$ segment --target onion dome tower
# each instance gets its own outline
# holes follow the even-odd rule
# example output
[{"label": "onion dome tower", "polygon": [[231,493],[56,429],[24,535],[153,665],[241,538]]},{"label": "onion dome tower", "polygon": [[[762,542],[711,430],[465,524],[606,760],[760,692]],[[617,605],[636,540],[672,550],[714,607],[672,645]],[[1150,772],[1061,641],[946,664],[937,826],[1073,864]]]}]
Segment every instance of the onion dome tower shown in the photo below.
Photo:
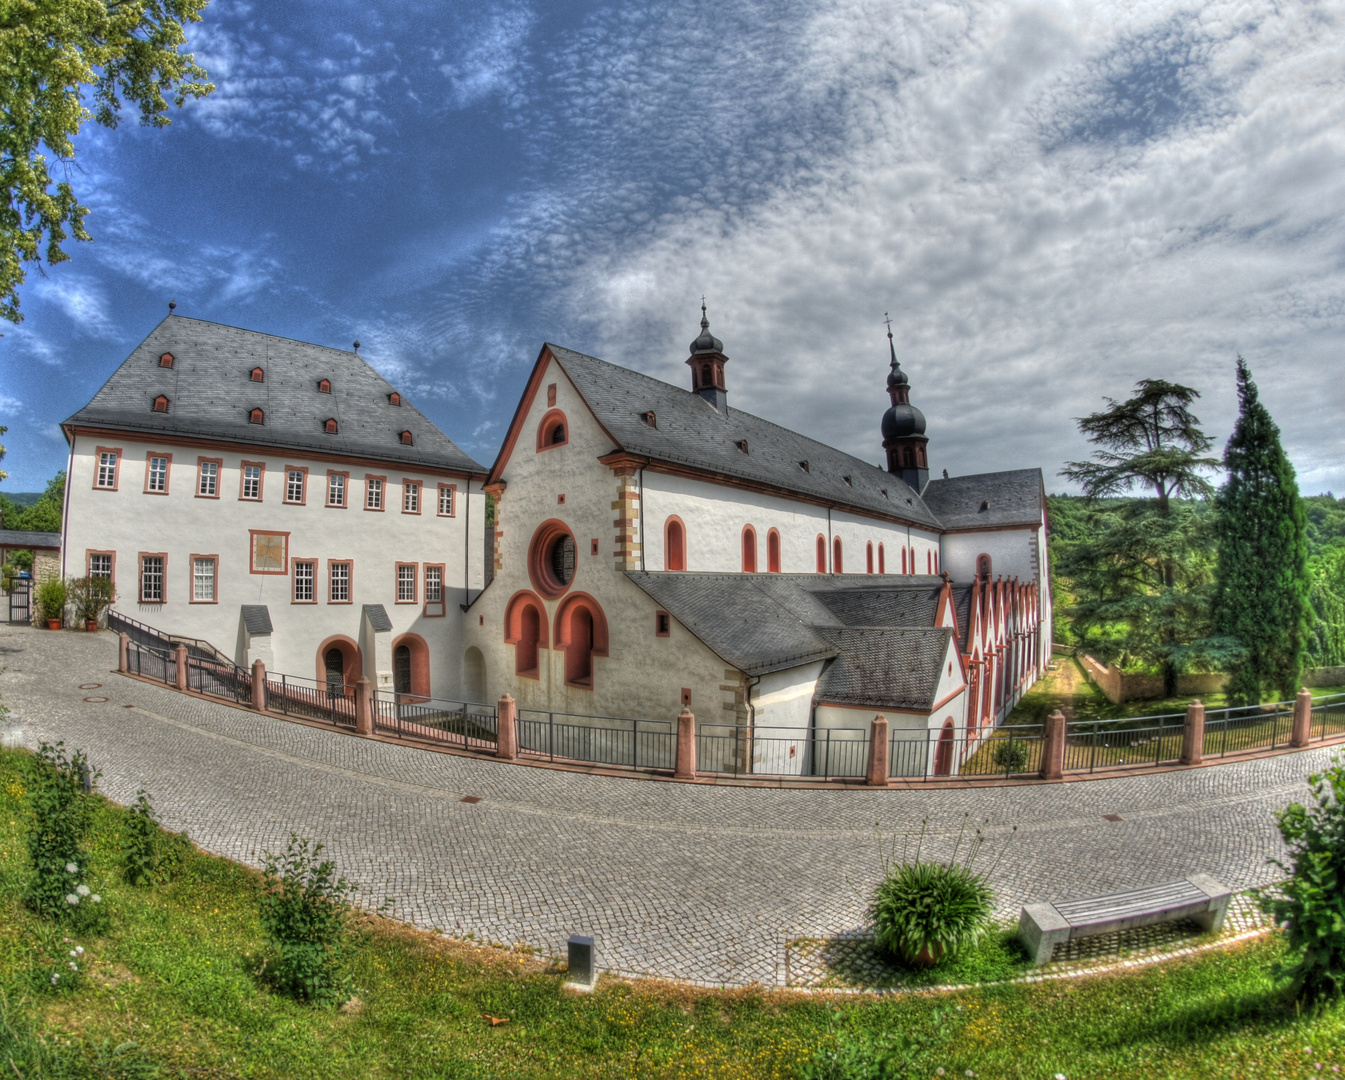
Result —
[{"label": "onion dome tower", "polygon": [[917,492],[921,492],[929,479],[927,452],[926,421],[923,413],[909,402],[909,380],[896,359],[890,318],[887,323],[891,361],[886,383],[891,402],[882,419],[881,426],[888,471],[898,476]]},{"label": "onion dome tower", "polygon": [[692,372],[692,390],[704,398],[709,404],[722,413],[727,412],[724,366],[729,358],[723,353],[723,343],[710,333],[704,298],[702,298],[701,334],[690,344],[690,355],[686,361]]}]

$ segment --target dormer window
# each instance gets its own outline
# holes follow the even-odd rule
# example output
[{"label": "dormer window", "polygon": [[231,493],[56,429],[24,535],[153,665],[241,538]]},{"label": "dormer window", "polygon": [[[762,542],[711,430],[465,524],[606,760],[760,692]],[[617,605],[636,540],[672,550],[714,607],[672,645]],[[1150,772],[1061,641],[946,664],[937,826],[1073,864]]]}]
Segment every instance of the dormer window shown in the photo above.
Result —
[{"label": "dormer window", "polygon": [[164,395],[158,395],[153,402],[153,411],[163,413],[169,412],[169,399]]},{"label": "dormer window", "polygon": [[324,432],[328,434],[338,434],[338,421],[334,418],[329,418],[324,421]]},{"label": "dormer window", "polygon": [[879,490],[884,498],[889,498],[888,489],[883,488]]},{"label": "dormer window", "polygon": [[400,442],[404,445],[413,445],[413,437],[412,432],[408,430],[400,431]]},{"label": "dormer window", "polygon": [[264,382],[265,373],[263,368],[259,367],[254,367],[250,372],[250,380],[257,383],[261,383]]},{"label": "dormer window", "polygon": [[249,414],[249,423],[260,425],[264,423],[264,411],[260,408],[253,408]]},{"label": "dormer window", "polygon": [[656,414],[652,411],[648,411],[641,414],[643,420],[647,427],[653,428],[657,428]]},{"label": "dormer window", "polygon": [[749,451],[747,440],[738,440],[735,444],[740,451],[746,455]]},{"label": "dormer window", "polygon": [[318,382],[318,391],[321,393],[331,394],[331,381],[324,378]]},{"label": "dormer window", "polygon": [[810,472],[810,468],[808,460],[803,460],[798,462],[799,466],[802,470],[806,472]]},{"label": "dormer window", "polygon": [[848,475],[844,475],[842,478],[847,486],[853,486],[852,476]]},{"label": "dormer window", "polygon": [[175,361],[173,354],[165,352],[167,353],[162,354],[159,360],[159,366],[163,368],[173,368]]},{"label": "dormer window", "polygon": [[979,508],[979,512],[983,512],[988,511],[989,507],[988,501],[982,501]]},{"label": "dormer window", "polygon": [[399,407],[401,406],[401,399],[400,394],[394,391],[388,395],[388,400],[391,405]]}]

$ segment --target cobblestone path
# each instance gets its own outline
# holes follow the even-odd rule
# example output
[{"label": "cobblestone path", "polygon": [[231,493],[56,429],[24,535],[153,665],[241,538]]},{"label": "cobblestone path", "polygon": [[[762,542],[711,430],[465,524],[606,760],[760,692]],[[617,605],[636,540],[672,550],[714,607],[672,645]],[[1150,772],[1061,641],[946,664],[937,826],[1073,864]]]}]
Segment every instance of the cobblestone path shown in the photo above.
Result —
[{"label": "cobblestone path", "polygon": [[1304,776],[1330,759],[1324,749],[1184,772],[1039,786],[926,790],[792,790],[695,786],[569,773],[438,754],[298,725],[186,696],[115,675],[116,638],[9,627],[0,630],[0,693],[32,748],[42,739],[84,749],[103,774],[100,790],[124,804],[145,786],[169,829],[184,830],[207,850],[258,866],[262,851],[282,849],[290,830],[322,841],[371,907],[392,896],[394,915],[419,926],[561,953],[569,933],[595,933],[602,968],[714,984],[783,983],[786,939],[835,933],[863,925],[863,899],[880,872],[875,824],[886,838],[918,833],[928,817],[927,854],[949,852],[966,813],[985,826],[1002,915],[1013,916],[1024,902],[1075,897],[1149,884],[1199,870],[1240,888],[1274,879],[1266,859],[1282,853],[1270,812],[1307,792]]}]

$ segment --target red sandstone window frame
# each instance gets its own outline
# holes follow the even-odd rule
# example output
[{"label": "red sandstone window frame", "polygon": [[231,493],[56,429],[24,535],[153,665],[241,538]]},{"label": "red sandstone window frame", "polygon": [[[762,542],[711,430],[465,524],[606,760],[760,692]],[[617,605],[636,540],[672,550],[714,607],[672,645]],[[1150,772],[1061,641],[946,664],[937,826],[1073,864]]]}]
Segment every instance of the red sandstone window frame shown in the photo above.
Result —
[{"label": "red sandstone window frame", "polygon": [[[437,618],[446,616],[446,563],[430,563],[426,562],[422,567],[422,592],[424,599],[423,616],[427,618]],[[438,570],[438,584],[439,600],[433,600],[430,595],[430,570]]]},{"label": "red sandstone window frame", "polygon": [[[288,577],[290,559],[288,549],[291,532],[281,530],[259,529],[249,529],[249,574],[276,576],[284,575]],[[277,569],[258,569],[256,565],[256,539],[257,535],[274,536],[279,536],[283,538],[283,551],[282,566]]]},{"label": "red sandstone window frame", "polygon": [[[552,409],[543,415],[537,429],[537,452],[542,452],[569,444],[570,426],[564,412],[559,409]],[[553,441],[555,433],[558,429],[562,432],[563,436],[559,441]]]},{"label": "red sandstone window frame", "polygon": [[[138,552],[137,595],[137,603],[144,605],[160,605],[167,602],[168,586],[168,568],[169,558],[166,552],[143,552]],[[146,599],[145,594],[145,558],[157,558],[161,560],[161,572],[159,585],[160,595],[158,599]]]},{"label": "red sandstone window frame", "polygon": [[[351,475],[348,471],[334,470],[328,470],[326,474],[326,500],[324,505],[330,508],[347,509],[350,503]],[[332,501],[332,479],[337,476],[344,478],[341,486],[343,501],[338,503]]]},{"label": "red sandstone window frame", "polygon": [[782,573],[781,544],[779,529],[769,528],[767,535],[767,573]]},{"label": "red sandstone window frame", "polygon": [[[291,465],[285,465],[283,472],[284,495],[283,502],[287,505],[305,506],[306,504],[310,468]],[[302,472],[301,491],[301,496],[297,501],[290,498],[290,472]]]},{"label": "red sandstone window frame", "polygon": [[[173,456],[171,453],[151,450],[147,452],[143,493],[158,496],[166,496],[170,493],[172,460]],[[152,473],[152,461],[157,458],[165,459],[164,480],[164,485],[162,490],[151,489],[150,484]]]},{"label": "red sandstone window frame", "polygon": [[[423,502],[424,486],[422,482],[409,478],[403,478],[401,482],[402,496],[402,514],[421,515],[423,508]],[[408,497],[413,489],[414,493],[415,509],[408,509]]]},{"label": "red sandstone window frame", "polygon": [[990,555],[984,552],[979,554],[976,559],[976,574],[978,577],[983,576],[988,580],[992,575],[993,569],[993,561]]},{"label": "red sandstone window frame", "polygon": [[885,550],[884,545],[881,541],[878,546],[878,573],[881,575],[886,574],[885,563]]},{"label": "red sandstone window frame", "polygon": [[[245,501],[262,502],[264,497],[264,486],[266,471],[266,465],[264,461],[257,461],[241,460],[240,465],[240,476],[239,501]],[[258,491],[255,497],[246,495],[246,471],[247,467],[255,467],[259,469],[258,482]]]},{"label": "red sandstone window frame", "polygon": [[152,411],[165,414],[169,412],[171,402],[167,395],[159,394],[154,399],[152,405]]},{"label": "red sandstone window frame", "polygon": [[[415,562],[400,562],[395,563],[394,580],[394,603],[400,605],[415,605],[419,603],[420,590],[419,571],[420,564]],[[403,580],[402,569],[409,569],[411,573],[411,594],[409,598],[403,599],[401,585]]]},{"label": "red sandstone window frame", "polygon": [[[583,690],[594,690],[596,681],[596,666],[593,658],[608,656],[608,631],[605,613],[599,603],[590,594],[572,591],[560,604],[555,615],[555,626],[552,638],[556,648],[565,653],[565,685]],[[580,609],[588,613],[591,639],[588,644],[572,642],[575,614]],[[586,651],[588,674],[584,675],[575,672]]]},{"label": "red sandstone window frame", "polygon": [[874,560],[874,549],[873,544],[870,540],[866,545],[866,573],[873,574],[875,569]]},{"label": "red sandstone window frame", "polygon": [[580,562],[576,545],[573,573],[569,582],[561,582],[552,571],[550,560],[555,546],[568,536],[574,544],[573,531],[560,519],[548,519],[537,527],[529,544],[527,563],[530,582],[537,593],[550,599],[556,599],[564,595],[572,588],[580,573]]},{"label": "red sandstone window frame", "polygon": [[[506,605],[503,622],[504,642],[515,646],[515,674],[521,678],[540,679],[540,650],[550,647],[549,626],[544,603],[536,594],[528,590],[520,590],[513,595]],[[537,638],[530,642],[522,636],[523,612],[530,607],[535,611],[537,622]],[[529,646],[533,652],[533,667],[522,667],[522,661],[527,656],[520,656],[519,645],[524,645],[524,654]]]},{"label": "red sandstone window frame", "polygon": [[264,368],[257,366],[249,370],[249,378],[251,382],[258,383],[263,383],[265,379],[265,373]]},{"label": "red sandstone window frame", "polygon": [[159,367],[169,369],[173,369],[175,364],[175,357],[173,354],[166,352],[159,357]]},{"label": "red sandstone window frame", "polygon": [[264,426],[265,422],[265,413],[263,409],[259,407],[254,407],[249,410],[249,423]]},{"label": "red sandstone window frame", "polygon": [[[188,569],[188,599],[190,604],[210,605],[219,603],[219,556],[215,554],[192,553],[189,558]],[[213,598],[208,600],[197,599],[195,586],[196,580],[196,564],[198,560],[213,562],[212,581]]]},{"label": "red sandstone window frame", "polygon": [[819,532],[816,539],[816,572],[822,574],[827,573],[828,565],[828,559],[827,544],[825,536]]},{"label": "red sandstone window frame", "polygon": [[[221,483],[223,476],[223,458],[216,458],[198,457],[198,472],[195,496],[197,498],[218,500],[221,496]],[[215,482],[215,494],[207,494],[202,492],[203,481],[205,477],[204,467],[209,464],[216,465]]]},{"label": "red sandstone window frame", "polygon": [[[313,557],[295,557],[290,559],[291,605],[317,605],[318,579],[320,559]],[[298,599],[299,565],[311,565],[312,571],[309,581],[311,596],[307,599]]]},{"label": "red sandstone window frame", "polygon": [[[92,489],[102,491],[117,491],[119,487],[120,471],[123,459],[123,450],[119,447],[97,446],[95,452],[93,483]],[[115,460],[112,465],[112,485],[103,485],[99,483],[104,465],[102,458],[104,454],[115,455]]]},{"label": "red sandstone window frame", "polygon": [[903,545],[901,555],[901,574],[905,575],[907,572],[907,552],[905,547]]},{"label": "red sandstone window frame", "polygon": [[841,536],[834,536],[832,544],[832,572],[838,574],[843,574],[843,544]]},{"label": "red sandstone window frame", "polygon": [[[436,517],[456,517],[457,503],[457,484],[437,483]],[[445,513],[443,509],[446,490],[448,494],[449,511]]]},{"label": "red sandstone window frame", "polygon": [[[664,570],[685,572],[688,565],[688,535],[685,523],[678,515],[669,515],[665,520],[663,528],[664,550]],[[675,523],[680,534],[680,538],[677,544],[672,543],[672,527]]]},{"label": "red sandstone window frame", "polygon": [[557,383],[552,383],[547,385],[547,408],[555,407],[557,398]]},{"label": "red sandstone window frame", "polygon": [[[353,604],[354,586],[354,560],[350,558],[328,558],[327,563],[327,585],[325,593],[327,604],[339,606]],[[342,566],[346,567],[346,586],[347,598],[343,600],[336,600],[332,599],[333,587],[333,567]]]},{"label": "red sandstone window frame", "polygon": [[92,557],[97,556],[109,556],[110,564],[108,577],[112,582],[115,589],[116,581],[116,551],[104,549],[86,549],[84,563],[87,577],[93,577],[92,568]]},{"label": "red sandstone window frame", "polygon": [[[388,484],[387,475],[365,474],[364,509],[371,512],[384,512],[386,508]],[[371,488],[371,480],[380,482],[379,495],[379,506],[369,506],[369,499]]]},{"label": "red sandstone window frame", "polygon": [[388,394],[388,400],[390,405],[396,407],[401,407],[401,396],[398,392],[394,391]]},{"label": "red sandstone window frame", "polygon": [[332,384],[330,379],[324,378],[318,381],[317,388],[318,392],[328,394],[332,393]]},{"label": "red sandstone window frame", "polygon": [[757,555],[756,531],[750,524],[744,526],[741,537],[742,559],[742,569],[744,573],[756,573],[758,564]]}]

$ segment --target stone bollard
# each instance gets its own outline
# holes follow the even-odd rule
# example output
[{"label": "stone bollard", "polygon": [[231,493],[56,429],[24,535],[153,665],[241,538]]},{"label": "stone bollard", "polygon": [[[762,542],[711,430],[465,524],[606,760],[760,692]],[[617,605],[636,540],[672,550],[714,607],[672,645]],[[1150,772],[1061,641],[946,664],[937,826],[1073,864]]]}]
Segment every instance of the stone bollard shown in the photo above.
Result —
[{"label": "stone bollard", "polygon": [[1309,744],[1311,719],[1311,692],[1306,688],[1301,688],[1297,695],[1294,706],[1290,742],[1291,746],[1297,748],[1305,747]]},{"label": "stone bollard", "polygon": [[674,778],[685,780],[695,779],[697,772],[697,753],[695,716],[685,705],[677,719],[677,728],[675,752]]},{"label": "stone bollard", "polygon": [[265,711],[267,704],[267,693],[266,684],[267,674],[264,662],[259,658],[253,661],[252,670],[251,697],[252,707],[258,711]]},{"label": "stone bollard", "polygon": [[1204,728],[1205,724],[1205,707],[1198,699],[1189,703],[1186,715],[1180,760],[1183,765],[1200,765],[1203,760]]},{"label": "stone bollard", "polygon": [[876,715],[871,722],[866,778],[866,784],[870,786],[887,786],[889,778],[889,723],[885,716]]},{"label": "stone bollard", "polygon": [[498,701],[497,747],[497,757],[506,760],[516,760],[518,753],[517,724],[517,711],[515,699],[506,692]]},{"label": "stone bollard", "polygon": [[1040,776],[1044,780],[1060,779],[1063,774],[1063,765],[1066,737],[1066,718],[1058,708],[1046,718],[1044,726],[1044,737]]},{"label": "stone bollard", "polygon": [[130,639],[129,634],[122,632],[119,636],[119,671],[126,674],[129,670],[129,651]]},{"label": "stone bollard", "polygon": [[176,688],[180,691],[187,691],[188,687],[187,670],[187,647],[180,643],[175,650],[175,676]]},{"label": "stone bollard", "polygon": [[374,712],[373,685],[367,676],[362,675],[356,684],[355,703],[356,724],[355,729],[357,735],[372,737],[374,733]]}]

